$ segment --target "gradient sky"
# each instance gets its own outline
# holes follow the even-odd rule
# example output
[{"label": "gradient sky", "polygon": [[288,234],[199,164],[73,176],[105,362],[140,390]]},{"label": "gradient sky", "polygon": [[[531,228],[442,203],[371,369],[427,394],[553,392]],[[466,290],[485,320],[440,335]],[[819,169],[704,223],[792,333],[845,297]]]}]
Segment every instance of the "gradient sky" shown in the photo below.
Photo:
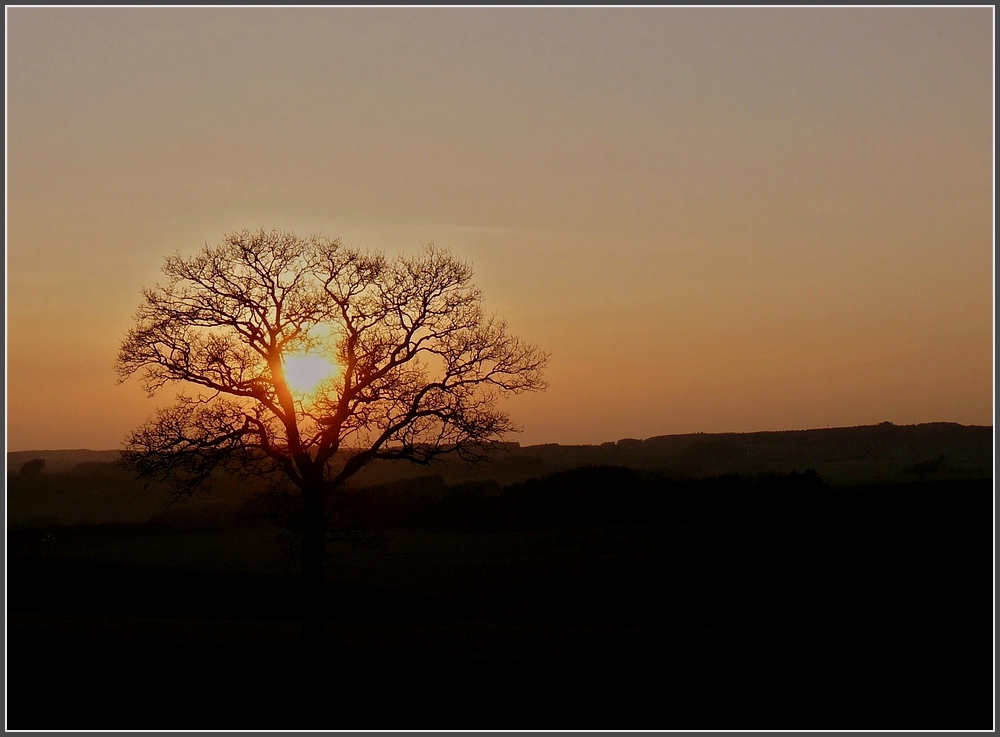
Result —
[{"label": "gradient sky", "polygon": [[134,382],[116,386],[112,364],[143,287],[156,282],[165,253],[190,253],[233,229],[275,227],[342,237],[349,244],[409,253],[430,240],[473,262],[490,306],[506,316],[514,332],[552,352],[549,390],[505,405],[525,429],[521,443],[587,443],[671,433],[770,430],[896,422],[992,423],[993,9],[74,9],[7,9],[7,449],[117,448],[126,433],[173,394],[149,401]]}]

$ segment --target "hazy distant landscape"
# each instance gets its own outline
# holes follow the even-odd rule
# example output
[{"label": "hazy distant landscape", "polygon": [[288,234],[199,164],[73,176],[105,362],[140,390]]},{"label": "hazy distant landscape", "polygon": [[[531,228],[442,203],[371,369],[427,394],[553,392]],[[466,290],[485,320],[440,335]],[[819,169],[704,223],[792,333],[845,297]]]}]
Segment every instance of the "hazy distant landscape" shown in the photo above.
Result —
[{"label": "hazy distant landscape", "polygon": [[[503,487],[584,466],[615,466],[652,471],[667,479],[704,478],[729,474],[761,475],[814,469],[825,483],[835,487],[925,481],[992,479],[992,428],[940,423],[901,427],[887,423],[874,426],[781,432],[676,435],[655,437],[644,440],[625,439],[596,446],[565,446],[556,444],[522,447],[513,442],[494,452],[490,463],[478,465],[447,458],[430,466],[399,462],[379,462],[365,468],[355,478],[354,487],[370,489],[369,495],[394,499],[397,506],[402,497],[444,498],[451,487],[478,486],[483,494],[498,494]],[[143,485],[114,466],[117,450],[16,451],[7,454],[9,528],[35,523],[64,524],[164,521],[218,521],[220,515],[237,512],[246,495],[236,480],[220,480],[213,494],[168,509],[166,491],[153,489],[139,493]],[[26,477],[17,475],[22,465],[37,457],[45,461],[44,473]]]},{"label": "hazy distant landscape", "polygon": [[[352,526],[369,532],[375,546],[334,545],[326,575],[331,657],[348,666],[311,685],[297,677],[298,570],[288,542],[268,522],[247,517],[239,481],[221,478],[206,496],[167,507],[164,489],[144,488],[112,463],[112,450],[8,453],[8,626],[13,721],[51,726],[310,726],[323,718],[305,707],[290,718],[286,707],[305,688],[333,689],[344,726],[413,724],[510,726],[539,713],[551,714],[536,725],[567,725],[559,709],[572,709],[580,727],[661,725],[663,704],[670,703],[672,725],[872,725],[988,725],[991,663],[992,428],[941,423],[916,426],[883,425],[778,433],[669,436],[588,446],[507,446],[490,462],[474,467],[454,459],[430,468],[399,463],[375,465],[355,484]],[[149,698],[181,678],[193,696],[168,711],[154,711]],[[19,466],[37,457],[47,461],[43,473],[19,476]],[[61,703],[39,715],[41,693],[56,693]],[[221,699],[239,705],[240,718],[212,706]],[[394,695],[377,704],[366,682]],[[101,707],[109,688],[117,695],[114,712]],[[769,701],[777,690],[787,701],[777,711]]]}]

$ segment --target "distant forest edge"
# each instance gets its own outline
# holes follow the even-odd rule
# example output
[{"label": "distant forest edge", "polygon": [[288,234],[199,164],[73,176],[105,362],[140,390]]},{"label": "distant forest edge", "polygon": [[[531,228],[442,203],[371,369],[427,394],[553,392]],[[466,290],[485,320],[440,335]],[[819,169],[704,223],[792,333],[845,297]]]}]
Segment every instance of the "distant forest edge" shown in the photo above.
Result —
[{"label": "distant forest edge", "polygon": [[[341,521],[360,528],[495,531],[708,517],[806,516],[863,513],[850,489],[877,486],[884,492],[868,511],[889,511],[905,490],[906,506],[931,512],[959,511],[992,487],[993,427],[937,423],[907,426],[883,425],[781,432],[674,435],[585,446],[505,444],[489,463],[471,466],[454,457],[429,467],[397,462],[375,463],[357,476]],[[102,523],[231,524],[246,495],[248,483],[225,477],[215,480],[211,493],[168,508],[166,490],[154,485],[148,489],[115,465],[116,451],[63,450],[8,452],[8,527]],[[20,468],[36,458],[46,461],[43,471],[21,476]],[[942,507],[942,493],[955,497]]]}]

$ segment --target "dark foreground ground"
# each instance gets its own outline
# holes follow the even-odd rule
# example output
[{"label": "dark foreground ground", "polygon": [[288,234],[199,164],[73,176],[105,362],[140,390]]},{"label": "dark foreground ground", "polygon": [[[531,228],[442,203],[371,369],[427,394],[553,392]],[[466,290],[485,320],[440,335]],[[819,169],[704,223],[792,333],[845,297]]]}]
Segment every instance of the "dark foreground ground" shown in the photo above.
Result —
[{"label": "dark foreground ground", "polygon": [[30,528],[8,535],[7,728],[24,729],[993,729],[993,616],[992,481],[924,486],[919,506],[897,500],[807,517],[694,519],[512,532],[389,532],[381,549],[343,551],[330,571],[329,644],[305,651],[297,642],[297,580],[283,571],[280,546],[265,527],[170,528],[150,524]]},{"label": "dark foreground ground", "polygon": [[[598,729],[988,729],[992,726],[990,643],[955,634],[843,635],[815,632],[796,634],[738,630],[671,630],[618,627],[545,627],[490,625],[338,627],[327,650],[304,654],[293,644],[294,628],[212,622],[238,641],[213,639],[202,622],[149,619],[114,620],[74,617],[55,622],[14,620],[8,624],[18,641],[9,653],[8,727],[58,729]],[[87,635],[58,645],[36,631],[41,626],[67,632],[85,628]],[[487,641],[490,648],[528,650],[519,657],[474,653]],[[106,635],[108,644],[98,644],[98,631]]]}]

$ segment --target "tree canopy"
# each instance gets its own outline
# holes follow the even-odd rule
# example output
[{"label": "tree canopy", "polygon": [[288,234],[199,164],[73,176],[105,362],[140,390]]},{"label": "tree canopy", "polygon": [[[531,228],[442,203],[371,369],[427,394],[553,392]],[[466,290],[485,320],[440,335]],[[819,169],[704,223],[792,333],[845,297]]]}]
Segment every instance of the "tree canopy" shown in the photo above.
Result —
[{"label": "tree canopy", "polygon": [[[172,406],[160,410],[125,441],[123,460],[143,476],[170,479],[181,496],[203,486],[217,467],[263,475],[280,474],[301,491],[334,490],[373,458],[406,459],[424,464],[448,450],[474,458],[516,426],[498,404],[500,397],[544,388],[542,373],[547,356],[533,345],[509,334],[506,323],[485,309],[482,292],[472,284],[473,268],[447,251],[429,245],[416,255],[395,257],[345,246],[340,240],[265,230],[234,232],[193,256],[170,255],[163,266],[166,282],[144,290],[135,318],[121,345],[116,366],[121,382],[136,374],[151,396],[170,384],[185,387]],[[306,388],[296,387],[288,368],[296,360],[328,371]]]}]

